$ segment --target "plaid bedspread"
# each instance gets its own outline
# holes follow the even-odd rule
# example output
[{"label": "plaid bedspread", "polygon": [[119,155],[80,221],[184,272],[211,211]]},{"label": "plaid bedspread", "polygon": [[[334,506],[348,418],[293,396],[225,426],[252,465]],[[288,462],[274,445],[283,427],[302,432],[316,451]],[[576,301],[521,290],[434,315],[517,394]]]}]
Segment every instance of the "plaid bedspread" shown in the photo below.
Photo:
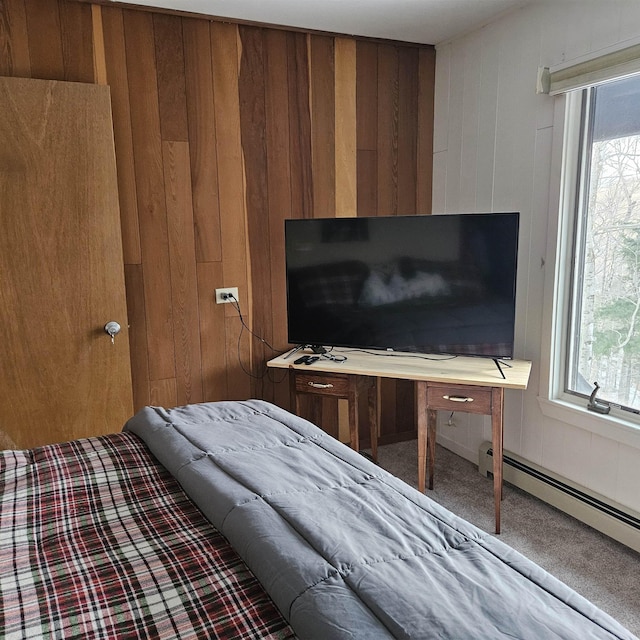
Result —
[{"label": "plaid bedspread", "polygon": [[291,638],[295,636],[265,592],[222,535],[215,530],[136,435],[124,433],[21,451],[0,451],[0,637],[7,639],[58,638],[98,639],[133,638],[180,638]]}]

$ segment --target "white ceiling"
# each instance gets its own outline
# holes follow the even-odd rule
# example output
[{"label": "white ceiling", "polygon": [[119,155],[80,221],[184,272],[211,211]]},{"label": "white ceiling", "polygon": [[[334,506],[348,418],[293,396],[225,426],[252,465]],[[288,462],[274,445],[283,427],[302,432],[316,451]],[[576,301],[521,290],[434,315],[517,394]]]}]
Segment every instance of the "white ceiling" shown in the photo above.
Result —
[{"label": "white ceiling", "polygon": [[481,26],[506,11],[526,5],[535,0],[323,0],[319,2],[305,0],[111,0],[117,2],[182,11],[235,20],[343,34],[428,44],[437,44]]}]

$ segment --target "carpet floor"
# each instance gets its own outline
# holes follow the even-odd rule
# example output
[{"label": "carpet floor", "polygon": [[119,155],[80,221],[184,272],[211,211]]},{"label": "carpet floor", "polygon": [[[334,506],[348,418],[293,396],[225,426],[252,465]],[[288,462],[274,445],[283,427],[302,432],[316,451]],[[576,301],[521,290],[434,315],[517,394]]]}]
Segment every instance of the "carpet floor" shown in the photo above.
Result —
[{"label": "carpet floor", "polygon": [[[640,637],[640,554],[521,490],[505,482],[501,512],[501,540],[538,564],[609,614],[634,634]],[[437,446],[434,491],[427,491],[427,495],[453,512],[487,532],[494,533],[493,480],[480,475],[476,465],[439,446]],[[417,488],[417,440],[379,446],[379,464],[388,471]]]}]

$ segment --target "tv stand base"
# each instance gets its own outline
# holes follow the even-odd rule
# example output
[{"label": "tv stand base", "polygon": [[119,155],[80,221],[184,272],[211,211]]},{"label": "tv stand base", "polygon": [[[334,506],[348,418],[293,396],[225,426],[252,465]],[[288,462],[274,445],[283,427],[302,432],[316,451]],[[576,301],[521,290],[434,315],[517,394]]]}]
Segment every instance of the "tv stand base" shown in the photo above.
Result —
[{"label": "tv stand base", "polygon": [[502,364],[506,367],[511,368],[511,365],[497,358],[492,359],[501,375],[503,379],[506,379],[506,377],[501,366]]},{"label": "tv stand base", "polygon": [[294,355],[296,353],[303,349],[308,348],[315,354],[323,354],[327,352],[327,350],[323,345],[300,344],[290,351],[284,358],[287,359]]}]

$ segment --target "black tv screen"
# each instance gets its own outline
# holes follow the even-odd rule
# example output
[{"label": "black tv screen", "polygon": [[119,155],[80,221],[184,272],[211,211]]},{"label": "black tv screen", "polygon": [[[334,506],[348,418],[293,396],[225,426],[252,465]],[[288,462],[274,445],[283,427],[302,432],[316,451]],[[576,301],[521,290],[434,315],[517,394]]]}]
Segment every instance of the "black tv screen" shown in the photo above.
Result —
[{"label": "black tv screen", "polygon": [[290,343],[300,345],[349,347],[426,353],[513,358],[519,213],[475,213],[432,215],[285,220],[288,339]]}]

